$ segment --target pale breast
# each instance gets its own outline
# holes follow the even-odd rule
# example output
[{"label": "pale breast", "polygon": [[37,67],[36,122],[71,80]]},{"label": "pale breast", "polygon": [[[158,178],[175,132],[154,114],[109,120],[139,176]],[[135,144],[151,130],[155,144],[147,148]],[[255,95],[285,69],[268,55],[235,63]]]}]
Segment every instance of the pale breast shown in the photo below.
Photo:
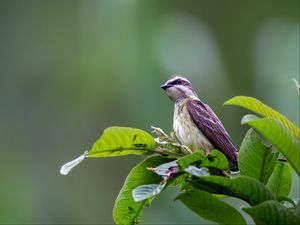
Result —
[{"label": "pale breast", "polygon": [[187,146],[193,151],[195,151],[201,149],[206,150],[204,151],[208,152],[215,148],[214,147],[198,128],[196,126],[192,120],[186,108],[186,100],[182,100],[182,102],[180,103],[175,104],[174,114],[173,121],[173,129],[176,135],[176,136],[181,143],[182,144]]}]

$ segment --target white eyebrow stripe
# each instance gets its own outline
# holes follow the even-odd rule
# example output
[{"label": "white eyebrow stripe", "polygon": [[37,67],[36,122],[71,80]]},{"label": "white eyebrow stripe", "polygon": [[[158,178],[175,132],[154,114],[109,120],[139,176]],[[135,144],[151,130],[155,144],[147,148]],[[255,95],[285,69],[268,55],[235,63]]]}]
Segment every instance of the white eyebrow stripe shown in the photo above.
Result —
[{"label": "white eyebrow stripe", "polygon": [[178,79],[180,79],[189,83],[191,83],[185,78],[180,76],[176,76],[174,77],[168,81],[168,83],[172,82]]}]

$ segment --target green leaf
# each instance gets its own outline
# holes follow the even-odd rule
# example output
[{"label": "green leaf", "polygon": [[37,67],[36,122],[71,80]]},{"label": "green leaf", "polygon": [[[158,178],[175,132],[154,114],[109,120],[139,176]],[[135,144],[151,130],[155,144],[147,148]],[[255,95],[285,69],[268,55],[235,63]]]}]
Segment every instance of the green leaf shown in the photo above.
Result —
[{"label": "green leaf", "polygon": [[278,202],[283,203],[283,204],[286,208],[288,204],[289,204],[294,207],[296,207],[296,205],[295,201],[288,197],[283,196],[279,196],[277,199],[277,201],[280,201]]},{"label": "green leaf", "polygon": [[180,171],[183,171],[191,165],[193,165],[199,168],[200,167],[204,167],[211,168],[219,170],[225,170],[229,171],[229,166],[228,162],[226,158],[220,151],[216,150],[212,150],[207,157],[203,151],[197,151],[192,154],[186,156],[179,159],[178,162],[178,167]]},{"label": "green leaf", "polygon": [[270,189],[270,190],[276,198],[282,197],[283,196],[284,197],[288,196],[289,193],[291,188],[291,184],[292,180],[290,166],[283,162],[277,162],[273,172],[266,186],[266,187]]},{"label": "green leaf", "polygon": [[264,118],[260,119],[249,120],[245,123],[254,128],[270,141],[285,157],[298,174],[300,177],[300,165],[299,161],[300,157],[300,142],[290,130],[285,127],[282,123],[274,119],[270,118]]},{"label": "green leaf", "polygon": [[253,207],[245,208],[242,209],[252,217],[256,224],[265,225],[280,225],[284,224],[289,225],[293,225],[300,224],[300,217],[296,216],[292,211],[290,211],[279,203],[279,202],[272,200],[268,200],[259,205]]},{"label": "green leaf", "polygon": [[213,194],[221,194],[236,197],[242,199],[246,201],[251,205],[256,205],[266,200],[275,199],[271,192],[260,182],[250,177],[246,177],[242,176],[234,178],[228,178],[217,176],[204,176],[199,179],[200,180],[192,181],[191,180],[191,184],[195,187],[209,192]]},{"label": "green leaf", "polygon": [[105,157],[122,156],[132,154],[140,155],[147,154],[152,151],[153,151],[156,146],[156,144],[152,136],[148,133],[142,130],[133,128],[125,127],[111,127],[106,129],[105,129],[102,135],[94,144],[92,148],[88,153],[88,157]]},{"label": "green leaf", "polygon": [[145,207],[149,205],[153,199],[153,197],[139,202],[134,201],[132,195],[132,191],[136,188],[142,185],[147,184],[159,183],[162,178],[156,174],[152,172],[147,169],[149,167],[154,167],[167,162],[171,160],[157,156],[158,157],[154,157],[148,158],[143,161],[133,168],[127,177],[122,188],[119,193],[114,206],[113,213],[114,223],[119,224],[126,225],[139,223],[141,219],[141,215],[143,212]]},{"label": "green leaf", "polygon": [[257,134],[253,129],[249,129],[245,136],[245,137],[240,148],[238,164],[239,164],[240,175],[252,177],[261,182],[266,184],[274,168],[278,155],[278,153],[273,153],[271,149],[263,144],[262,141]]},{"label": "green leaf", "polygon": [[189,174],[185,173],[181,174],[178,174],[180,175],[174,177],[174,178],[169,180],[167,185],[169,186],[167,187],[175,187],[181,185],[186,182],[187,177],[188,179]]},{"label": "green leaf", "polygon": [[198,190],[191,190],[177,196],[176,200],[178,199],[184,204],[191,210],[200,216],[206,219],[214,221],[219,224],[229,225],[234,224],[238,224],[242,225],[246,223],[244,219],[240,213],[234,208],[230,205],[216,198],[210,194],[204,191]]},{"label": "green leaf", "polygon": [[300,132],[299,128],[283,115],[260,101],[254,98],[245,96],[237,96],[235,97],[230,99],[223,104],[226,105],[237,105],[243,107],[256,113],[264,117],[272,118],[278,120],[288,128],[289,128],[292,133],[299,139],[300,139]]},{"label": "green leaf", "polygon": [[299,199],[294,210],[294,213],[298,216],[300,217],[300,201]]}]

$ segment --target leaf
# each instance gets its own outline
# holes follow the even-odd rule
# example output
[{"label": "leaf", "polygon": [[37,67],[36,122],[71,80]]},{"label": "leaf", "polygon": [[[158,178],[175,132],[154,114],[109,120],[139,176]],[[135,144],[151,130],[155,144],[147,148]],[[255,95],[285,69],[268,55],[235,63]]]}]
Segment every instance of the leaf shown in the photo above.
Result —
[{"label": "leaf", "polygon": [[194,176],[198,176],[196,177],[203,176],[209,176],[210,174],[208,168],[204,167],[199,168],[194,166],[189,166],[188,168],[184,169],[184,171]]},{"label": "leaf", "polygon": [[243,210],[251,216],[256,223],[256,224],[267,225],[276,225],[276,224],[280,225],[284,224],[289,225],[300,224],[300,217],[297,216],[279,203],[279,202],[272,200],[268,200],[256,206],[247,208],[243,208]]},{"label": "leaf", "polygon": [[210,194],[204,191],[198,190],[191,190],[177,196],[176,200],[178,199],[184,204],[191,210],[200,216],[206,219],[214,221],[219,224],[229,225],[232,224],[242,224],[240,225],[246,224],[244,219],[240,213],[234,208],[230,205],[216,198]]},{"label": "leaf", "polygon": [[61,167],[60,172],[63,175],[68,175],[72,169],[81,163],[87,156],[88,152],[86,150],[83,154],[73,160],[66,163]]},{"label": "leaf", "polygon": [[294,213],[298,216],[300,217],[300,201],[299,199],[294,210]]},{"label": "leaf", "polygon": [[191,165],[193,165],[199,168],[199,167],[203,167],[212,168],[219,170],[225,170],[229,171],[229,165],[226,158],[220,151],[216,150],[212,150],[207,157],[203,151],[197,151],[192,154],[183,157],[178,160],[178,165],[179,171],[183,171]]},{"label": "leaf", "polygon": [[293,79],[295,86],[299,97],[300,99],[300,87],[299,82],[295,79]]},{"label": "leaf", "polygon": [[283,196],[279,196],[277,199],[277,202],[278,200],[281,204],[282,202],[284,206],[287,207],[290,205],[294,207],[296,207],[296,203],[291,198]]},{"label": "leaf", "polygon": [[166,184],[165,182],[161,184],[154,184],[142,185],[133,190],[132,194],[134,201],[138,202],[141,201],[145,200],[158,194],[163,190]]},{"label": "leaf", "polygon": [[292,132],[299,140],[300,138],[300,132],[299,128],[283,115],[277,111],[266,105],[260,101],[252,97],[242,96],[237,96],[235,97],[230,99],[223,104],[226,105],[237,105],[252,111],[264,117],[271,118],[278,120]]},{"label": "leaf", "polygon": [[171,173],[177,172],[177,160],[173,160],[175,161],[168,162],[160,165],[154,168],[148,168],[148,170],[152,171],[161,176],[164,178],[167,178],[171,176],[173,174]]},{"label": "leaf", "polygon": [[249,120],[245,123],[254,128],[270,141],[285,157],[298,174],[300,177],[300,165],[299,161],[300,157],[300,142],[290,130],[285,127],[282,123],[274,119],[270,118],[264,118],[260,119]]},{"label": "leaf", "polygon": [[159,183],[162,178],[156,174],[152,172],[147,169],[149,167],[155,167],[163,163],[170,161],[170,159],[164,158],[158,156],[156,157],[151,157],[146,159],[133,168],[127,177],[122,188],[119,193],[114,205],[113,214],[114,222],[117,224],[127,225],[128,224],[134,224],[139,223],[141,219],[141,215],[145,207],[149,205],[153,199],[153,197],[139,202],[134,201],[132,195],[132,191],[136,188],[142,185],[147,184]]},{"label": "leaf", "polygon": [[92,148],[88,153],[88,157],[105,157],[122,156],[132,154],[140,155],[147,154],[152,151],[157,146],[152,136],[148,133],[142,130],[134,128],[124,127],[111,127],[106,129],[105,129],[102,135],[94,144]]},{"label": "leaf", "polygon": [[178,174],[180,175],[174,177],[174,178],[169,180],[167,184],[169,188],[170,187],[175,187],[177,186],[185,183],[187,178],[188,178],[189,174],[185,173],[181,174]]},{"label": "leaf", "polygon": [[245,136],[245,137],[240,148],[239,154],[239,158],[238,163],[239,163],[240,175],[252,177],[261,182],[266,184],[274,168],[278,155],[278,153],[273,153],[271,149],[265,146],[262,141],[257,134],[253,129],[249,129]]},{"label": "leaf", "polygon": [[247,123],[248,122],[252,120],[259,119],[261,118],[257,116],[252,114],[247,114],[244,116],[243,117],[241,121],[241,123],[242,125]]},{"label": "leaf", "polygon": [[217,176],[201,176],[199,180],[191,182],[195,187],[209,192],[213,194],[221,194],[236,197],[242,199],[246,201],[251,205],[256,205],[266,200],[275,199],[271,192],[261,183],[254,179],[255,178],[241,176],[234,178],[228,178]]},{"label": "leaf", "polygon": [[283,197],[287,197],[289,193],[291,188],[291,184],[292,180],[290,166],[285,163],[281,162],[277,162],[273,172],[266,186],[266,187],[270,189],[270,190],[276,198]]}]

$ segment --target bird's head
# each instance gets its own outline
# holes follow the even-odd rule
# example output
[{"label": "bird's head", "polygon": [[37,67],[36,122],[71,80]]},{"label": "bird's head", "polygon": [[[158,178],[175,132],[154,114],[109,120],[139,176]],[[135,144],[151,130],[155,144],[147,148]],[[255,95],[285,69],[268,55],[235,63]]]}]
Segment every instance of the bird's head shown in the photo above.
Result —
[{"label": "bird's head", "polygon": [[197,95],[194,90],[193,91],[192,85],[186,78],[180,75],[174,75],[162,85],[161,88],[165,90],[167,95],[169,96],[171,100],[175,102],[184,99],[191,97],[197,97]]}]

